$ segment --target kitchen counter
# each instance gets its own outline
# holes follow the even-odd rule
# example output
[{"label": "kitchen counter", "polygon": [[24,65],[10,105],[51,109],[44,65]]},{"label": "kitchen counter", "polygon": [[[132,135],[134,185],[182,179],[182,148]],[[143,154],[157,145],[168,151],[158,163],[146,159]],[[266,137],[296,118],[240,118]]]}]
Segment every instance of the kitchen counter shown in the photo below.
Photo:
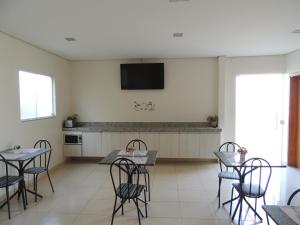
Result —
[{"label": "kitchen counter", "polygon": [[63,131],[70,131],[93,132],[199,132],[219,133],[223,130],[221,128],[217,128],[209,127],[209,124],[205,122],[78,122],[74,128],[63,128]]}]

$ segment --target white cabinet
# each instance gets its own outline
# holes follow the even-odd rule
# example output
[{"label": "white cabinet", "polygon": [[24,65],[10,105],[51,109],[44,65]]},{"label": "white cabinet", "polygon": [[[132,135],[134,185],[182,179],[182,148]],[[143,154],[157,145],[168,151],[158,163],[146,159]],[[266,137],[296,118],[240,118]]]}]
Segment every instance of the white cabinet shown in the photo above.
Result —
[{"label": "white cabinet", "polygon": [[140,132],[82,132],[82,145],[75,146],[65,146],[64,151],[65,156],[77,156],[104,157],[108,155],[111,151],[125,148],[129,141],[136,139],[141,139],[146,143],[149,150],[158,150],[158,158],[192,158],[211,159],[215,158],[213,152],[217,150],[220,144],[220,133],[216,132]]},{"label": "white cabinet", "polygon": [[159,134],[159,147],[157,148],[158,152],[158,157],[163,158],[178,158],[179,156],[179,134],[177,133],[168,133],[164,132]]},{"label": "white cabinet", "polygon": [[160,146],[159,139],[159,133],[151,132],[141,132],[139,135],[139,139],[140,139],[146,143],[148,150],[159,150]]},{"label": "white cabinet", "polygon": [[220,145],[220,134],[218,133],[200,133],[199,136],[199,145],[200,153],[199,157],[201,158],[208,159],[214,159],[215,157],[213,152],[217,151]]},{"label": "white cabinet", "polygon": [[135,139],[139,139],[139,133],[137,132],[123,132],[119,133],[121,134],[121,149],[125,149],[127,145],[131,140]]},{"label": "white cabinet", "polygon": [[110,152],[114,150],[121,149],[121,136],[120,132],[103,132],[102,135],[102,155],[103,157],[107,156]]},{"label": "white cabinet", "polygon": [[85,132],[82,135],[82,156],[92,156],[97,157],[102,156],[101,151],[101,133],[97,133]]},{"label": "white cabinet", "polygon": [[69,157],[81,157],[82,155],[82,145],[64,145],[64,156]]},{"label": "white cabinet", "polygon": [[200,154],[199,147],[199,133],[180,133],[179,136],[179,158],[199,158]]}]

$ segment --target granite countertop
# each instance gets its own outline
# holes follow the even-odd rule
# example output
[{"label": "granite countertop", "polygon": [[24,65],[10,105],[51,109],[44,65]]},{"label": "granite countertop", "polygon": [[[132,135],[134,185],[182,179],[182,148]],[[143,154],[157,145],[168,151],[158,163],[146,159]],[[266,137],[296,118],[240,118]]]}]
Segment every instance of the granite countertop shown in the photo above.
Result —
[{"label": "granite countertop", "polygon": [[63,128],[63,131],[71,131],[94,132],[207,132],[214,133],[214,132],[218,133],[222,131],[222,128],[217,128],[209,127],[209,124],[205,122],[78,122],[74,128]]}]

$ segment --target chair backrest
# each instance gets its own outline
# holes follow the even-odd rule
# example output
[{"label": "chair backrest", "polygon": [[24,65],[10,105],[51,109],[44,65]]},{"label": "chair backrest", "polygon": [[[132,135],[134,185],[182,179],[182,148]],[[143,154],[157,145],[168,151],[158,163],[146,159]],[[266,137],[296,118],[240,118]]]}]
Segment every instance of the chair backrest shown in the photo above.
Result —
[{"label": "chair backrest", "polygon": [[291,202],[296,195],[296,194],[300,192],[300,189],[298,189],[294,191],[290,196],[287,202],[287,205],[290,205],[291,203]]},{"label": "chair backrest", "polygon": [[[125,186],[123,187],[128,189],[126,190],[130,190],[130,187],[132,184],[139,185],[139,178],[140,174],[139,172],[139,168],[132,160],[125,158],[118,158],[111,163],[110,168],[110,174],[115,194],[117,194],[117,189],[121,184]],[[127,197],[129,198],[129,193],[131,192],[127,191],[128,195]]]},{"label": "chair backrest", "polygon": [[37,157],[33,161],[34,168],[36,165],[36,160],[37,162],[37,166],[42,167],[48,168],[49,166],[50,161],[51,157],[52,149],[50,142],[46,140],[43,139],[39,140],[34,144],[34,148],[42,148],[49,149],[49,151]]},{"label": "chair backrest", "polygon": [[1,153],[0,156],[0,164],[1,168],[0,166],[1,169],[4,168],[4,173],[1,174],[2,177],[3,175],[7,177],[8,177],[8,164],[4,156],[3,157]]},{"label": "chair backrest", "polygon": [[137,149],[138,150],[147,150],[147,146],[145,142],[139,139],[135,139],[131,140],[126,146],[126,150],[125,148],[126,151],[129,147],[133,147]]},{"label": "chair backrest", "polygon": [[[241,146],[234,142],[227,142],[223,143],[219,148],[218,151],[221,152],[234,152],[241,148]],[[224,168],[223,167],[223,163],[222,165],[221,161],[219,161],[220,169],[222,172]],[[227,171],[229,169],[225,167]]]},{"label": "chair backrest", "polygon": [[[0,155],[0,169],[4,171],[0,174],[0,177],[6,177],[6,182],[8,185],[8,178],[10,174],[8,173],[12,173],[11,176],[12,175],[17,176],[18,174],[18,167],[12,163],[8,162],[5,157],[1,154]],[[15,170],[13,174],[12,172],[12,169],[11,168],[14,168]]]},{"label": "chair backrest", "polygon": [[265,195],[265,194],[267,190],[270,179],[272,173],[272,169],[270,164],[269,163],[269,162],[262,158],[251,158],[242,163],[240,169],[236,169],[240,176],[240,184],[242,185],[243,183],[247,184],[249,188],[248,193],[251,195],[255,195],[258,197]]}]

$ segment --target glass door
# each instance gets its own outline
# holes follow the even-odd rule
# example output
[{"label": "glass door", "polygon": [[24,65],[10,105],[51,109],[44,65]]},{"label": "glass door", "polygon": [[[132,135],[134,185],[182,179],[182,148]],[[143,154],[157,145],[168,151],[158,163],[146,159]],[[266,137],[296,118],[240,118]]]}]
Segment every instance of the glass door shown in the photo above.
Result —
[{"label": "glass door", "polygon": [[245,147],[251,152],[267,156],[266,158],[285,163],[287,158],[287,139],[288,105],[289,81],[289,77],[284,74],[256,74],[254,75],[239,75],[236,79],[236,142]]}]

